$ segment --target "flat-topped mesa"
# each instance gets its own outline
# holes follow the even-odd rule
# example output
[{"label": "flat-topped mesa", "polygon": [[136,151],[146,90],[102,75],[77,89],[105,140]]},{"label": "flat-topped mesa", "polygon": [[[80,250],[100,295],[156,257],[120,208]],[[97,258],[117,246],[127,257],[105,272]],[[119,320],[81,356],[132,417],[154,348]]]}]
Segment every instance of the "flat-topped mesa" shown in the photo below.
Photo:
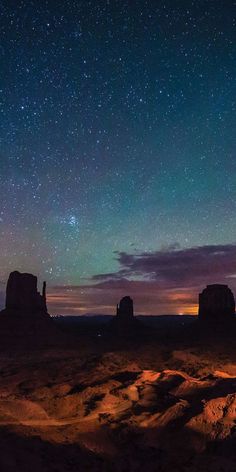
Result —
[{"label": "flat-topped mesa", "polygon": [[31,274],[15,271],[9,274],[9,278],[7,283],[6,294],[6,310],[21,312],[26,314],[29,313],[35,313],[40,312],[47,313],[46,296],[46,282],[43,283],[43,287],[42,294],[39,293],[37,289],[37,277]]},{"label": "flat-topped mesa", "polygon": [[116,315],[117,313],[117,318],[124,320],[129,320],[133,319],[134,315],[133,304],[133,300],[128,296],[124,296],[120,301],[120,302],[117,306],[117,310]]},{"label": "flat-topped mesa", "polygon": [[212,285],[208,285],[199,295],[199,319],[203,321],[219,321],[226,322],[229,320],[233,320],[235,316],[235,302],[233,293],[227,285],[214,284]]}]

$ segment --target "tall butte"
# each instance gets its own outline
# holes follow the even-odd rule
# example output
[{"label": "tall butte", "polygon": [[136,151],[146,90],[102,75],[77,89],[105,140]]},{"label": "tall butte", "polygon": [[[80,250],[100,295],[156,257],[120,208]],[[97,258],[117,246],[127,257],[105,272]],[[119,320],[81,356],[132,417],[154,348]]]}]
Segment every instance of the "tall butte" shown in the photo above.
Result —
[{"label": "tall butte", "polygon": [[46,295],[46,282],[43,283],[42,295],[39,293],[37,287],[37,277],[31,274],[27,273],[21,273],[17,271],[13,271],[9,276],[6,289],[6,311],[11,312],[11,313],[16,312],[23,315],[28,315],[40,313],[43,314],[47,314]]},{"label": "tall butte", "polygon": [[228,321],[235,319],[235,302],[233,293],[227,285],[217,284],[209,285],[199,294],[199,320],[203,321],[216,322],[221,322],[225,323]]},{"label": "tall butte", "polygon": [[46,295],[46,284],[44,281],[41,294],[37,288],[37,277],[31,274],[14,271],[9,276],[6,288],[6,298],[5,309],[0,312],[0,349],[4,350],[8,349],[12,350],[18,348],[23,349],[35,349],[50,345],[54,345],[61,342],[61,335],[53,320],[47,312]]},{"label": "tall butte", "polygon": [[117,334],[119,332],[123,335],[127,334],[128,335],[132,334],[132,332],[136,332],[142,327],[141,323],[134,315],[134,310],[133,301],[130,296],[124,296],[116,306],[116,314],[111,321],[110,325],[110,329]]},{"label": "tall butte", "polygon": [[117,309],[116,316],[124,321],[128,321],[133,320],[134,315],[133,304],[133,300],[128,296],[124,296],[120,301],[118,305],[117,303]]}]

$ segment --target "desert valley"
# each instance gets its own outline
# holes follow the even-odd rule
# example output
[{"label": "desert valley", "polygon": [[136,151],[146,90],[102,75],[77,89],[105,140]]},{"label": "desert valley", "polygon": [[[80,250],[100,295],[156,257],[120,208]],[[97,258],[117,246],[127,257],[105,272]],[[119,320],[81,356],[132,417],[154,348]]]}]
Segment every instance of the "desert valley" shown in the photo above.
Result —
[{"label": "desert valley", "polygon": [[157,317],[152,319],[152,325],[144,319],[134,316],[132,300],[127,296],[119,303],[115,317],[89,319],[69,321],[64,318],[50,318],[46,310],[46,286],[42,295],[37,292],[37,279],[29,274],[15,273],[10,276],[7,287],[6,308],[0,315],[0,441],[1,448],[0,470],[4,472],[63,472],[67,471],[116,472],[178,472],[231,472],[235,471],[236,370],[236,353],[235,349],[236,323],[234,317],[216,322],[208,321],[202,322],[194,317]]}]

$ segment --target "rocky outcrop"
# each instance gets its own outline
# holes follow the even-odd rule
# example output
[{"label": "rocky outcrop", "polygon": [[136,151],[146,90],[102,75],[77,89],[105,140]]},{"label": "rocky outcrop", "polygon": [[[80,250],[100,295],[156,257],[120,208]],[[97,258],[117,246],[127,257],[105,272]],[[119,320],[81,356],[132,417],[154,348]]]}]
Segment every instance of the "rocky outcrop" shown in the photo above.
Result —
[{"label": "rocky outcrop", "polygon": [[120,301],[116,308],[116,316],[114,316],[109,325],[108,332],[110,328],[112,332],[116,334],[120,333],[123,336],[129,336],[140,331],[140,328],[144,329],[142,324],[134,315],[133,299],[129,296],[124,296]]},{"label": "rocky outcrop", "polygon": [[67,337],[61,331],[55,323],[53,319],[47,312],[46,295],[46,282],[43,283],[42,294],[37,290],[37,277],[31,274],[15,271],[10,274],[7,284],[6,291],[6,304],[5,309],[0,312],[0,350],[8,351],[13,349],[21,351],[39,349],[49,346],[60,346],[67,342]]},{"label": "rocky outcrop", "polygon": [[46,284],[44,281],[42,294],[39,293],[37,289],[37,277],[31,274],[27,273],[22,273],[15,271],[10,274],[7,284],[6,293],[6,310],[21,312],[25,314],[29,313],[33,313],[42,312],[47,313],[46,298]]},{"label": "rocky outcrop", "polygon": [[124,320],[128,320],[132,319],[134,315],[133,306],[133,301],[130,296],[126,296],[121,299],[119,304],[117,306],[117,317]]},{"label": "rocky outcrop", "polygon": [[233,320],[235,316],[235,302],[233,293],[227,285],[214,284],[212,285],[208,285],[199,295],[199,319],[205,321],[221,321],[225,322],[228,320]]}]

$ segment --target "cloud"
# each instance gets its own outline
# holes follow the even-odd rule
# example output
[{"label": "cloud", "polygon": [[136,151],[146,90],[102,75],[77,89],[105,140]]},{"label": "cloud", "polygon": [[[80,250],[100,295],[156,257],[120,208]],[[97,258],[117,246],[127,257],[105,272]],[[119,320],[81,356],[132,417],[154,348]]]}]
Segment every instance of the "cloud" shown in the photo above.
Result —
[{"label": "cloud", "polygon": [[197,313],[198,293],[209,283],[227,283],[234,291],[236,287],[236,245],[212,245],[181,249],[177,245],[157,251],[132,254],[120,251],[116,256],[121,268],[115,272],[94,275],[88,285],[80,286],[57,287],[53,290],[60,294],[60,299],[54,299],[54,308],[62,310],[63,306],[75,313],[83,313],[87,311],[102,313],[113,313],[115,305],[123,295],[128,294],[134,298],[137,313],[159,314],[176,313]]},{"label": "cloud", "polygon": [[118,253],[117,259],[121,267],[119,271],[112,274],[100,274],[94,277],[94,280],[117,280],[124,277],[129,278],[140,277],[151,280],[157,281],[161,286],[168,287],[188,287],[201,285],[207,281],[211,282],[213,278],[224,279],[231,277],[235,277],[236,271],[236,245],[212,245],[183,249],[170,249],[152,252],[145,252],[138,254],[131,254],[124,252]]}]

